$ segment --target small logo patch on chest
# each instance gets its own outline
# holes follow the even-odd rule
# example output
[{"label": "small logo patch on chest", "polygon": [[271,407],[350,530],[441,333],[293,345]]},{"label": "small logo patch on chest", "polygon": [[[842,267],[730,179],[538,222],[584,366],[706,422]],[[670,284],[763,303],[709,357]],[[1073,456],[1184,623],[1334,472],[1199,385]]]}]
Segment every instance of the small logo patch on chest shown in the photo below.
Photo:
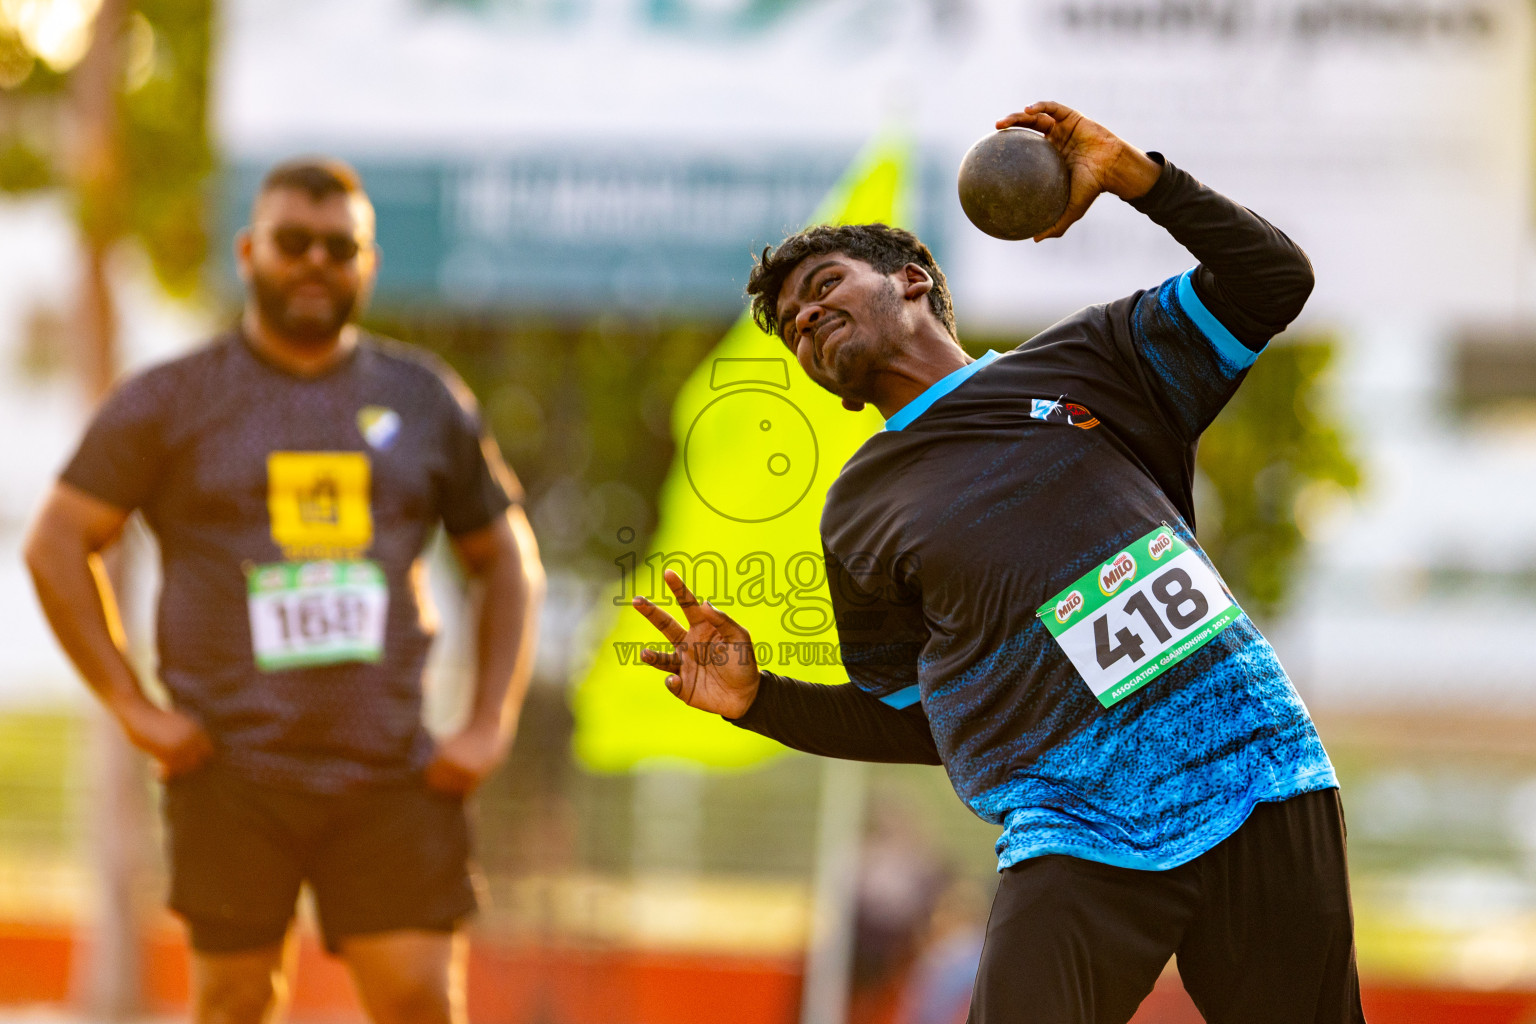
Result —
[{"label": "small logo patch on chest", "polygon": [[1084,429],[1091,429],[1099,425],[1099,420],[1085,407],[1078,403],[1065,401],[1064,397],[1056,399],[1031,399],[1030,417],[1044,422],[1068,425]]},{"label": "small logo patch on chest", "polygon": [[401,425],[401,418],[397,412],[389,408],[376,405],[369,405],[361,408],[357,414],[357,423],[359,431],[370,446],[377,450],[385,450],[394,442]]}]

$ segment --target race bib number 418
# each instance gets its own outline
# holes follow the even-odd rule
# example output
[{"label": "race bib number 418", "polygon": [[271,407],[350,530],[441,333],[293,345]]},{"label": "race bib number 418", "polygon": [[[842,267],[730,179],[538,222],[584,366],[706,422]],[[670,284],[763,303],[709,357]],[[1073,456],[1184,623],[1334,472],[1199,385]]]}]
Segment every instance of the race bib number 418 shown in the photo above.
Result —
[{"label": "race bib number 418", "polygon": [[1206,561],[1165,525],[1137,540],[1095,570],[1082,577],[1036,612],[1104,708],[1110,707],[1197,651],[1242,614]]}]

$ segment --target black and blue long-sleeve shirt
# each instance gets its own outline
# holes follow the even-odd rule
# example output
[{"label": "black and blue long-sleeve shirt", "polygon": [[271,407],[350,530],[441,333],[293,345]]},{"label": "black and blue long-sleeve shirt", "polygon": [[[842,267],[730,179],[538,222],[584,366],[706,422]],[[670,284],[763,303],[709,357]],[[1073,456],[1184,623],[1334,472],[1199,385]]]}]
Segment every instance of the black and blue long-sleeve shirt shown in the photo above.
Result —
[{"label": "black and blue long-sleeve shirt", "polygon": [[820,528],[849,685],[820,687],[765,674],[758,698],[738,724],[812,753],[859,759],[943,763],[958,794],[976,814],[1001,826],[999,867],[1053,852],[1147,870],[1175,867],[1210,849],[1241,826],[1254,805],[1338,784],[1306,710],[1269,644],[1245,615],[1127,698],[1105,708],[1039,617],[1041,605],[1163,524],[1196,551],[1192,494],[1197,438],[1225,405],[1266,343],[1298,314],[1313,284],[1303,251],[1269,223],[1166,163],[1156,186],[1132,204],[1170,232],[1200,263],[1155,288],[1079,311],[1007,354],[990,353],[940,381],[899,412],[851,458],[828,494]]}]

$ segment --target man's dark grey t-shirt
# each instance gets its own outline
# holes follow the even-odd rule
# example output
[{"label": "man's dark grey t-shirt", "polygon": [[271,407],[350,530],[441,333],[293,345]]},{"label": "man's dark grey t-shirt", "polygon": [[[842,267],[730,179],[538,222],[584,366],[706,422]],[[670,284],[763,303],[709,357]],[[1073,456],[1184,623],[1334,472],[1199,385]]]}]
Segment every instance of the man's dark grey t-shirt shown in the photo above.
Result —
[{"label": "man's dark grey t-shirt", "polygon": [[[483,427],[471,394],[446,366],[424,352],[365,335],[346,360],[316,378],[297,377],[263,360],[238,333],[229,333],[192,354],[148,370],[123,383],[99,410],[61,479],[101,500],[142,513],[160,543],[163,578],[157,629],[160,674],[177,707],[199,718],[215,739],[221,763],[255,780],[322,793],[407,778],[430,758],[431,744],[421,722],[421,679],[433,631],[420,554],[439,521],[451,535],[484,528],[522,494]],[[371,560],[383,570],[389,601],[379,662],[347,662],[267,672],[256,667],[247,604],[247,574],[258,565],[325,560]]]}]

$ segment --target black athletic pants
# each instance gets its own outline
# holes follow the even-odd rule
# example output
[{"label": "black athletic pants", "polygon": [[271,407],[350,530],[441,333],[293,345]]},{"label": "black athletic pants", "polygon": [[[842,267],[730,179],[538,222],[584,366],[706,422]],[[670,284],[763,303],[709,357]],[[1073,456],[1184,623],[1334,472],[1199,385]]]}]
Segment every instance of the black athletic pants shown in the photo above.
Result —
[{"label": "black athletic pants", "polygon": [[1166,871],[1131,870],[1066,856],[1035,857],[1003,871],[989,921],[969,1018],[970,1024],[1122,1024],[1132,1016],[1172,954],[1176,957],[1183,984],[1208,1024],[1352,1024],[1364,1021],[1357,979],[1342,816],[1337,789],[1326,789],[1281,802],[1259,804],[1238,832],[1193,861]]}]

